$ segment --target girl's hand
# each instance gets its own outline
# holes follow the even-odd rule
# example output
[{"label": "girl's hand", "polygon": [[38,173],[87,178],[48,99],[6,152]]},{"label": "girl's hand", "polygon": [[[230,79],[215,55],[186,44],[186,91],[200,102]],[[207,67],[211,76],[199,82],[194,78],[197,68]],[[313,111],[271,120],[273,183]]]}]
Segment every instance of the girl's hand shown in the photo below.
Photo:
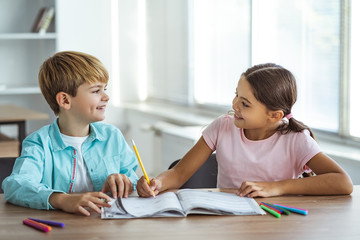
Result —
[{"label": "girl's hand", "polygon": [[154,191],[155,195],[159,194],[162,185],[161,181],[155,178],[151,179],[150,182],[150,187],[148,184],[144,176],[143,176],[138,180],[137,185],[137,191],[139,196],[144,197],[152,197]]},{"label": "girl's hand", "polygon": [[258,197],[270,197],[277,196],[281,195],[281,193],[279,185],[275,182],[258,182],[244,181],[241,186],[239,190],[235,193],[239,196],[244,197],[251,197],[249,198]]},{"label": "girl's hand", "polygon": [[133,185],[129,178],[126,176],[122,174],[115,173],[110,175],[109,175],[106,180],[101,191],[101,192],[105,193],[110,192],[112,193],[113,198],[122,197],[123,197],[127,198],[129,194],[131,194],[133,190]]},{"label": "girl's hand", "polygon": [[111,207],[111,205],[107,202],[111,202],[111,198],[107,195],[101,192],[90,192],[86,193],[69,194],[59,193],[52,193],[49,199],[50,204],[55,208],[61,209],[66,212],[73,213],[81,213],[89,217],[90,213],[87,208],[101,214],[100,207]]}]

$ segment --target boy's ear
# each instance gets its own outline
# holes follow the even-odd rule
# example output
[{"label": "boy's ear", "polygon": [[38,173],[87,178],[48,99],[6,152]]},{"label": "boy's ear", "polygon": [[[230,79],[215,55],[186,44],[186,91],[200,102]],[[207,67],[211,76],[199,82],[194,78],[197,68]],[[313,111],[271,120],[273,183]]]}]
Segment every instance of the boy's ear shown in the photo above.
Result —
[{"label": "boy's ear", "polygon": [[71,103],[69,94],[68,94],[64,92],[60,92],[56,94],[56,100],[60,108],[64,109],[65,110],[69,110],[71,107]]},{"label": "boy's ear", "polygon": [[270,114],[271,119],[273,122],[277,122],[281,120],[284,116],[284,115],[283,111],[279,110],[275,111],[272,111]]}]

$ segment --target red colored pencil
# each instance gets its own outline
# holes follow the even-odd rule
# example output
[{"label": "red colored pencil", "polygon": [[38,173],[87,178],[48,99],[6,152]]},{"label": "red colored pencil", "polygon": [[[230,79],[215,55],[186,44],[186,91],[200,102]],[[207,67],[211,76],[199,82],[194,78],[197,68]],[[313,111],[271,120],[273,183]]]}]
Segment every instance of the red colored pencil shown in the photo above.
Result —
[{"label": "red colored pencil", "polygon": [[45,224],[40,223],[29,219],[25,219],[24,221],[23,219],[23,224],[30,226],[36,229],[44,232],[48,232],[51,231],[51,227]]}]

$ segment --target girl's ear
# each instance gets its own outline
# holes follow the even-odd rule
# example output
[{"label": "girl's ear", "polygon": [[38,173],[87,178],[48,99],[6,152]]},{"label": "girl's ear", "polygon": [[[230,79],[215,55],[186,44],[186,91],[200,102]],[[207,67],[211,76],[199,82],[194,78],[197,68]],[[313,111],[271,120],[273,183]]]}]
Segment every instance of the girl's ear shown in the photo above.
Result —
[{"label": "girl's ear", "polygon": [[271,119],[273,122],[277,122],[281,120],[284,116],[284,115],[283,111],[279,110],[275,111],[272,111],[271,114]]},{"label": "girl's ear", "polygon": [[60,109],[69,110],[71,107],[71,103],[69,94],[68,94],[64,92],[60,92],[56,94],[56,100],[60,108]]}]

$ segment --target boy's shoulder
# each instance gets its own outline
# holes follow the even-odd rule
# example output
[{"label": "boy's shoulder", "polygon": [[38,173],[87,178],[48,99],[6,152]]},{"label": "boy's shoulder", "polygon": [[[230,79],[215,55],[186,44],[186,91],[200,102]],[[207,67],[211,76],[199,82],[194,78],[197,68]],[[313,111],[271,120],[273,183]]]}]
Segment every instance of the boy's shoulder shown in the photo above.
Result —
[{"label": "boy's shoulder", "polygon": [[103,122],[94,122],[89,125],[92,125],[94,128],[99,129],[114,130],[120,130],[117,127],[111,124]]},{"label": "boy's shoulder", "polygon": [[119,128],[114,125],[108,123],[102,122],[95,122],[90,124],[91,127],[91,131],[95,131],[93,132],[99,137],[107,137],[110,135],[122,135],[122,134]]},{"label": "boy's shoulder", "polygon": [[30,139],[37,138],[42,137],[40,138],[47,137],[49,136],[49,132],[52,125],[53,124],[49,124],[47,125],[46,125],[35,131],[29,134],[26,138]]}]

